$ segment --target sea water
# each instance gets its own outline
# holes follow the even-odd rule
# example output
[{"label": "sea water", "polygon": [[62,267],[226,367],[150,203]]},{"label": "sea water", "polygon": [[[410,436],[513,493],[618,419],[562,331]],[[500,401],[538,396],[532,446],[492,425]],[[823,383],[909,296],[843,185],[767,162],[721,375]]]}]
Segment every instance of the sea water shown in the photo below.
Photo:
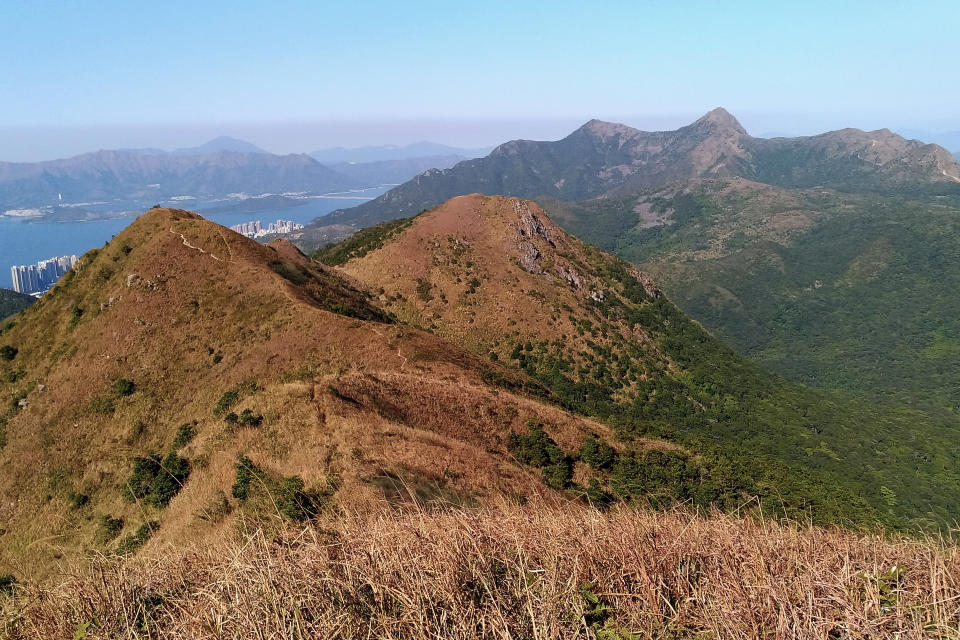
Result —
[{"label": "sea water", "polygon": [[[136,215],[90,221],[48,222],[0,216],[0,288],[12,288],[10,266],[31,264],[51,257],[74,254],[79,256],[91,249],[101,247],[131,223]],[[361,191],[310,199],[302,206],[251,212],[208,214],[207,218],[227,227],[255,220],[262,220],[264,228],[279,219],[305,224],[335,210],[356,206],[385,192],[390,187],[380,187]],[[201,211],[205,207],[223,205],[224,201],[214,202],[185,201],[177,203],[162,203],[167,206]],[[141,211],[147,209],[150,205],[143,205]]]}]

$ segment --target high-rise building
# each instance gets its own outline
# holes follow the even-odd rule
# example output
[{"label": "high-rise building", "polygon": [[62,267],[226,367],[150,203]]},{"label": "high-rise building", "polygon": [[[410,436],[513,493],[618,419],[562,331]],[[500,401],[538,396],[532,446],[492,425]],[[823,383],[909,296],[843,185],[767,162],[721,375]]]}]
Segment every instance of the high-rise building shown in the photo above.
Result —
[{"label": "high-rise building", "polygon": [[76,255],[56,257],[40,261],[34,265],[11,266],[11,278],[14,290],[21,293],[35,294],[44,292],[50,288],[68,271],[76,267],[79,260]]}]

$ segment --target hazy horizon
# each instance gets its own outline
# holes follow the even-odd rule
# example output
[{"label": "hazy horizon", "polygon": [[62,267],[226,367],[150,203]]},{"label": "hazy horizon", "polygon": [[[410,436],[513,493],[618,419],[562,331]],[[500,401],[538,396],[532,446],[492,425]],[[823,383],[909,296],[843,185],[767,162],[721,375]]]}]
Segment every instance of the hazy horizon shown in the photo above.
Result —
[{"label": "hazy horizon", "polygon": [[845,127],[933,133],[959,130],[960,89],[944,80],[947,61],[955,58],[955,32],[960,6],[938,1],[912,7],[883,2],[860,6],[818,2],[794,6],[747,2],[731,6],[695,2],[665,6],[613,1],[598,8],[547,3],[461,5],[453,15],[448,6],[428,1],[410,7],[372,1],[341,6],[292,1],[282,7],[172,1],[157,7],[108,1],[94,5],[11,2],[0,10],[6,28],[0,54],[11,63],[0,68],[0,87],[13,88],[0,103],[0,161],[33,161],[63,157],[105,148],[194,146],[221,134],[244,139],[275,153],[309,152],[322,147],[404,144],[425,139],[454,146],[491,146],[512,138],[557,139],[593,117],[651,130],[677,128],[718,105],[730,110],[752,134],[804,135]]},{"label": "hazy horizon", "polygon": [[[242,139],[275,154],[308,153],[325,148],[395,145],[400,146],[426,141],[462,148],[488,148],[513,139],[552,140],[561,138],[594,117],[650,131],[675,129],[688,124],[705,113],[710,107],[701,112],[666,115],[585,116],[553,119],[512,119],[480,120],[430,119],[309,122],[123,124],[119,125],[0,127],[0,162],[33,162],[63,158],[106,149],[131,149],[154,148],[166,151],[197,146],[220,136]],[[900,124],[869,118],[834,118],[810,115],[740,114],[733,112],[751,135],[760,137],[813,135],[831,130],[852,127],[868,130],[888,128],[902,135],[944,145],[952,152],[960,151],[960,146],[953,148],[947,140],[960,140],[960,126],[951,127],[950,123]]]}]

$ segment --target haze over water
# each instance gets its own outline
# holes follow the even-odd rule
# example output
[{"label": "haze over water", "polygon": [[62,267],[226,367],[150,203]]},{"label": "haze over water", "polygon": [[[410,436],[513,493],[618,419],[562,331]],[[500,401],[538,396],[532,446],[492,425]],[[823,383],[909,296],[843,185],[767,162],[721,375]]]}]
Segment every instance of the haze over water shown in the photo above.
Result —
[{"label": "haze over water", "polygon": [[[12,288],[10,266],[28,264],[55,256],[75,254],[79,256],[93,248],[101,247],[133,221],[135,217],[127,217],[90,221],[56,222],[28,221],[0,215],[0,288]],[[251,212],[204,214],[209,219],[228,227],[253,220],[262,220],[265,224],[279,219],[288,220],[303,224],[338,209],[351,207],[363,203],[356,196],[375,197],[385,192],[390,187],[380,187],[364,190],[350,198],[321,198],[311,199],[303,206]],[[223,202],[207,203],[188,202],[168,205],[189,209],[216,206]]]}]

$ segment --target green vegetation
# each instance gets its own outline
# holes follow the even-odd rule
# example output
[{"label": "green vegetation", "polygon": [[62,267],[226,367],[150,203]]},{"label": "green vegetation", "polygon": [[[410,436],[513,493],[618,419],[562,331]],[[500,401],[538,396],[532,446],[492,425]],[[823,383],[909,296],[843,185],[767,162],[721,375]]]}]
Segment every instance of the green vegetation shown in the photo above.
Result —
[{"label": "green vegetation", "polygon": [[390,239],[408,227],[414,221],[414,217],[395,220],[363,229],[344,241],[321,249],[313,254],[313,258],[324,264],[332,266],[342,265],[352,259],[362,257],[368,253],[381,247]]},{"label": "green vegetation", "polygon": [[[789,379],[832,391],[854,392],[886,405],[906,405],[960,412],[960,299],[954,294],[960,286],[960,198],[954,195],[883,195],[762,189],[725,191],[726,181],[699,183],[689,190],[645,191],[626,197],[597,199],[574,204],[545,199],[541,202],[556,222],[583,240],[610,251],[648,271],[683,310],[742,353]],[[644,227],[635,208],[647,199],[652,213],[663,217],[664,224]]]},{"label": "green vegetation", "polygon": [[172,445],[172,450],[178,450],[184,447],[193,439],[196,434],[195,428],[196,424],[195,422],[193,423],[187,423],[180,426],[174,439]]},{"label": "green vegetation", "polygon": [[148,522],[139,526],[135,532],[123,538],[119,543],[117,549],[117,553],[121,555],[128,555],[133,553],[148,541],[159,524],[155,522]]},{"label": "green vegetation", "polygon": [[16,577],[12,574],[0,574],[0,595],[9,596],[13,594],[16,587],[17,581]]},{"label": "green vegetation", "polygon": [[10,345],[5,345],[2,347],[0,347],[0,359],[7,361],[12,361],[16,356],[18,352],[18,349]]},{"label": "green vegetation", "polygon": [[136,386],[134,382],[125,378],[119,378],[114,383],[113,390],[115,397],[124,397],[132,395],[136,389]]},{"label": "green vegetation", "polygon": [[572,460],[544,431],[542,425],[531,422],[528,426],[529,432],[525,435],[509,434],[508,448],[519,462],[542,469],[544,483],[555,489],[563,489],[569,487],[572,474]]},{"label": "green vegetation", "polygon": [[84,310],[80,305],[76,305],[72,307],[70,320],[68,326],[68,328],[72,329],[77,325],[84,314]]},{"label": "green vegetation", "polygon": [[[626,442],[645,436],[674,442],[697,454],[696,463],[675,453],[647,452],[640,458],[620,457],[614,462],[595,444],[586,445],[584,462],[609,466],[610,490],[621,499],[644,499],[660,505],[679,501],[732,508],[757,495],[762,512],[824,523],[840,522],[853,525],[934,526],[952,523],[958,514],[953,492],[960,483],[960,454],[952,421],[938,421],[917,411],[831,398],[772,376],[733,353],[662,297],[651,296],[629,273],[629,266],[594,253],[581,271],[598,270],[607,284],[602,301],[592,301],[585,315],[570,315],[588,347],[583,351],[571,350],[568,341],[515,343],[509,362],[541,382],[565,408],[606,420]],[[525,451],[543,439],[538,433],[531,441],[521,440],[518,458],[538,467],[543,458]],[[658,345],[656,351],[626,337],[641,329]],[[664,476],[650,475],[644,470],[650,461],[668,470]],[[897,497],[894,503],[880,487],[886,487]],[[537,444],[533,451],[550,452]]]},{"label": "green vegetation", "polygon": [[240,395],[238,390],[233,389],[224,392],[218,401],[214,411],[214,415],[222,415],[235,405],[239,400]]},{"label": "green vegetation", "polygon": [[319,513],[333,492],[334,487],[328,487],[324,490],[307,489],[302,478],[296,475],[283,477],[264,470],[246,456],[239,456],[235,465],[235,482],[232,488],[232,496],[260,515],[278,514],[285,519],[297,522],[302,522],[313,518]]},{"label": "green vegetation", "polygon": [[13,315],[32,305],[37,300],[31,296],[4,289],[0,289],[0,322]]},{"label": "green vegetation", "polygon": [[612,447],[594,435],[590,435],[584,442],[581,448],[579,457],[583,462],[596,469],[605,469],[610,467],[616,459],[616,452]]},{"label": "green vegetation", "polygon": [[760,243],[715,259],[700,261],[685,267],[696,271],[696,277],[671,273],[669,264],[662,260],[650,266],[684,309],[752,359],[789,378],[826,389],[838,389],[864,394],[885,404],[902,403],[959,411],[960,407],[960,300],[956,294],[960,284],[960,210],[919,204],[891,202],[866,205],[829,219],[793,239],[790,244]]},{"label": "green vegetation", "polygon": [[123,528],[124,522],[121,518],[114,518],[109,515],[102,515],[98,522],[96,538],[100,544],[105,544],[117,537]]},{"label": "green vegetation", "polygon": [[277,260],[269,263],[270,267],[279,275],[300,288],[315,303],[321,307],[335,313],[349,317],[386,323],[393,322],[393,317],[368,303],[369,294],[355,288],[340,278],[323,270],[319,265],[295,264],[285,261]]},{"label": "green vegetation", "polygon": [[135,501],[147,504],[160,509],[164,508],[180,490],[190,473],[190,464],[186,459],[179,457],[175,452],[171,452],[161,460],[160,456],[154,453],[135,458],[131,475],[123,487],[124,497],[131,502]]}]

